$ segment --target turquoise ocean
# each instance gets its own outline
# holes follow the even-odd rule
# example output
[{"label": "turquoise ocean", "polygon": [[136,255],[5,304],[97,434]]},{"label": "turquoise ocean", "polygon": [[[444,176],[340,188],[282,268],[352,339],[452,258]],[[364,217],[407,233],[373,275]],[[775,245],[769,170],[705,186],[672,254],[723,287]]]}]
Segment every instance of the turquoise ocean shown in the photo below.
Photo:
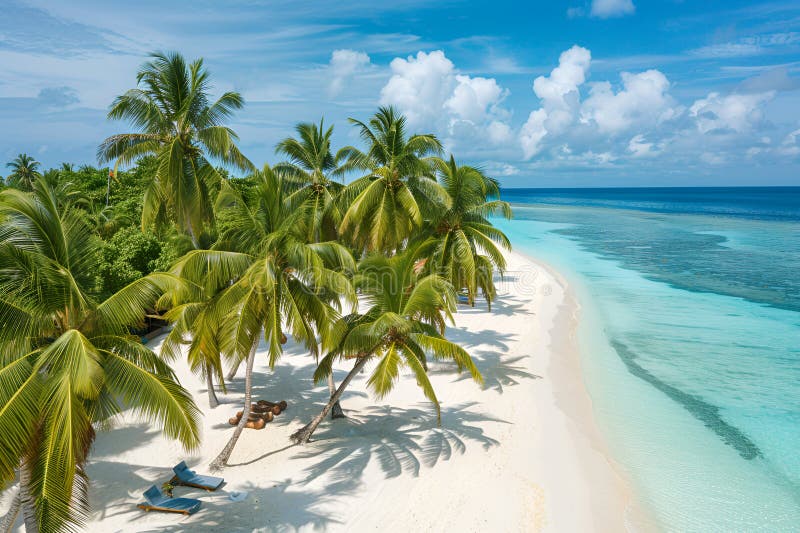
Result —
[{"label": "turquoise ocean", "polygon": [[549,263],[568,279],[581,306],[579,331],[582,371],[600,429],[613,457],[629,479],[639,499],[661,529],[676,531],[800,531],[800,187],[774,188],[519,189],[505,189],[502,196],[514,206],[514,220],[496,220],[517,250]]}]

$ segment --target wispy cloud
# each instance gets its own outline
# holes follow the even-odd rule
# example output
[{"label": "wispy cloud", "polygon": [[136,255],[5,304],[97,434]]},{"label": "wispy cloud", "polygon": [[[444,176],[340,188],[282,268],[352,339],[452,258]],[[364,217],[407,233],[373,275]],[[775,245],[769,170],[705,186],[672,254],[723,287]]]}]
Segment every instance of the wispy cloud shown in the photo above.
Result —
[{"label": "wispy cloud", "polygon": [[787,52],[786,47],[796,48],[800,41],[800,32],[785,32],[745,37],[734,42],[725,42],[712,44],[688,51],[690,55],[700,58],[721,58],[753,56],[777,52]]}]

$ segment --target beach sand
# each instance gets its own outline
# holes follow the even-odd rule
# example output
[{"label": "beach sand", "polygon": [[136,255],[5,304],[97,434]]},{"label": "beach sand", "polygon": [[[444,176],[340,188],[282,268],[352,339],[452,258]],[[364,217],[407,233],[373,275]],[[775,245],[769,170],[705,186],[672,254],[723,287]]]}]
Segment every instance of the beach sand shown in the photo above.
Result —
[{"label": "beach sand", "polygon": [[[450,365],[431,363],[431,379],[442,407],[442,426],[437,428],[435,411],[410,376],[403,375],[393,393],[377,401],[365,391],[366,372],[356,377],[341,401],[348,419],[323,422],[309,445],[291,446],[289,435],[317,414],[328,398],[328,387],[312,385],[313,358],[291,341],[274,371],[269,371],[264,356],[257,358],[253,398],[288,402],[289,408],[263,430],[245,430],[227,467],[220,472],[227,484],[215,494],[178,486],[174,496],[201,498],[204,507],[192,517],[137,510],[143,490],[171,479],[171,466],[184,459],[198,473],[209,473],[208,465],[226,443],[232,431],[227,421],[241,407],[244,381],[241,370],[216,409],[209,409],[204,381],[189,372],[184,360],[173,363],[178,375],[204,413],[201,448],[186,454],[176,442],[163,438],[158,428],[127,416],[110,432],[99,433],[88,465],[93,513],[88,531],[283,531],[306,530],[377,531],[623,531],[631,528],[637,507],[631,490],[607,454],[593,422],[591,404],[583,384],[575,338],[578,307],[564,280],[545,266],[512,252],[505,280],[498,283],[498,298],[490,313],[483,302],[473,308],[461,306],[448,336],[468,349],[485,379],[483,390],[466,375],[458,375]],[[233,491],[247,491],[247,499],[235,503],[228,498]],[[334,373],[338,384],[349,367],[342,364]],[[150,343],[156,349],[160,336]]]}]

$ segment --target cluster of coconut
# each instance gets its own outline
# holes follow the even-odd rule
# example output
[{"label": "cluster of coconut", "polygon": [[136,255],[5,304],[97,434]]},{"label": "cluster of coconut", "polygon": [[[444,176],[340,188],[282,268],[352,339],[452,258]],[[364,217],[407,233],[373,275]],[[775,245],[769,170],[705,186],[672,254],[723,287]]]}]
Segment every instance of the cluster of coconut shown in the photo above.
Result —
[{"label": "cluster of coconut", "polygon": [[[251,409],[245,427],[251,429],[263,429],[267,423],[273,420],[274,416],[278,415],[286,409],[287,405],[286,401],[281,401],[277,403],[270,402],[263,400],[259,400],[251,405]],[[235,417],[229,419],[230,425],[234,426],[238,425],[243,415],[243,411],[238,411]]]}]

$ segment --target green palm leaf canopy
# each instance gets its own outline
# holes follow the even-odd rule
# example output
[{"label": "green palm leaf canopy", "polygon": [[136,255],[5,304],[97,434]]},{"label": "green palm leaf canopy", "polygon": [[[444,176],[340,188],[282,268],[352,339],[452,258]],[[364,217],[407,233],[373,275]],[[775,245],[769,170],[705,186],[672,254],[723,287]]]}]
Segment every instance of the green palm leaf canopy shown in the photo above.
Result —
[{"label": "green palm leaf canopy", "polygon": [[346,210],[339,230],[358,247],[370,251],[395,252],[423,224],[423,220],[435,210],[450,207],[450,200],[445,190],[435,181],[433,160],[442,150],[439,140],[432,134],[408,135],[406,131],[406,118],[390,107],[382,107],[367,123],[354,119],[349,121],[358,127],[362,139],[367,145],[366,152],[354,147],[346,147],[339,151],[337,159],[345,161],[340,168],[339,173],[358,171],[367,173],[348,185],[341,198]]},{"label": "green palm leaf canopy", "polygon": [[155,222],[171,221],[191,236],[196,245],[204,224],[213,221],[213,196],[223,178],[209,160],[245,171],[254,170],[253,164],[236,147],[237,135],[226,124],[236,110],[243,106],[243,97],[237,92],[226,92],[211,102],[209,75],[201,59],[188,64],[180,53],[153,53],[150,61],[144,64],[137,75],[137,87],[116,98],[107,115],[111,119],[128,121],[137,131],[110,136],[99,146],[97,154],[100,163],[114,161],[116,165],[128,165],[145,155],[155,156],[158,161],[157,168],[145,193],[142,214],[143,229]]},{"label": "green palm leaf canopy", "polygon": [[434,212],[426,222],[426,226],[412,241],[409,246],[415,256],[423,261],[424,271],[437,273],[450,281],[457,290],[464,290],[470,305],[474,303],[479,290],[490,305],[496,294],[493,278],[495,269],[503,273],[506,267],[506,260],[500,248],[510,249],[510,243],[506,235],[492,224],[488,217],[495,214],[511,219],[512,213],[509,203],[499,200],[500,193],[498,183],[485,175],[476,167],[457,164],[452,155],[449,160],[435,159],[434,163],[440,183],[451,199],[451,207]]},{"label": "green palm leaf canopy", "polygon": [[198,411],[188,392],[181,387],[170,368],[128,331],[139,324],[167,289],[175,290],[176,278],[168,274],[156,274],[141,278],[104,300],[99,300],[96,285],[99,257],[97,243],[83,217],[71,208],[58,209],[56,197],[44,180],[38,180],[31,194],[9,189],[0,194],[0,476],[4,484],[13,479],[18,469],[27,506],[26,519],[33,516],[40,531],[57,531],[79,527],[88,518],[87,478],[83,467],[95,435],[95,427],[107,425],[112,416],[128,408],[147,419],[158,422],[167,436],[178,439],[188,449],[198,445]]},{"label": "green palm leaf canopy", "polygon": [[41,176],[39,170],[40,164],[32,157],[24,153],[19,155],[5,166],[12,170],[6,179],[8,185],[27,191],[32,190],[36,179]]}]

